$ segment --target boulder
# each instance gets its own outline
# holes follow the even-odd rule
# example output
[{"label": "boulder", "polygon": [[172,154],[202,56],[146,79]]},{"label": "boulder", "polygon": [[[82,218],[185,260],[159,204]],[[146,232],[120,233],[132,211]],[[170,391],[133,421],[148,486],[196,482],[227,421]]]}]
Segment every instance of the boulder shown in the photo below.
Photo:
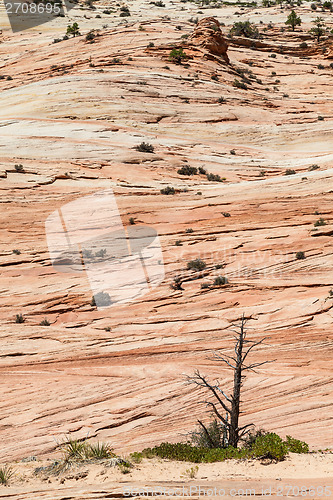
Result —
[{"label": "boulder", "polygon": [[206,17],[199,21],[189,39],[189,43],[203,48],[208,52],[213,55],[222,57],[229,64],[229,58],[227,54],[228,45],[223,35],[221,30],[219,21],[212,17]]}]

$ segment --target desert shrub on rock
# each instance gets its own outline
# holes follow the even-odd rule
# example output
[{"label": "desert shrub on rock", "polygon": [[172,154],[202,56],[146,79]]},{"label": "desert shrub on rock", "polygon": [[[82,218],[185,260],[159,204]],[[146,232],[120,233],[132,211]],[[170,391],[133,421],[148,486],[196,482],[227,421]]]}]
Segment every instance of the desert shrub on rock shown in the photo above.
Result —
[{"label": "desert shrub on rock", "polygon": [[238,21],[240,22],[235,22],[229,32],[230,36],[244,36],[242,37],[257,39],[262,38],[262,36],[259,31],[257,27],[248,21]]}]

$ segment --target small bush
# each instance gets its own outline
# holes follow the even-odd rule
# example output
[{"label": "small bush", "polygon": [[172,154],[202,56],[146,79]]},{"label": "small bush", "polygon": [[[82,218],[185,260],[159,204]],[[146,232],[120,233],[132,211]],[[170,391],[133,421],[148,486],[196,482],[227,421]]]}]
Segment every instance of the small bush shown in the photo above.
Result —
[{"label": "small bush", "polygon": [[308,169],[309,171],[313,171],[319,169],[320,167],[316,164],[311,165]]},{"label": "small bush", "polygon": [[318,66],[318,69],[322,70],[326,68],[325,67],[323,64],[318,64],[317,68]]},{"label": "small bush", "polygon": [[288,447],[278,435],[274,433],[269,433],[264,435],[257,438],[251,447],[251,451],[255,457],[260,458],[267,458],[273,460],[280,461],[284,460],[288,452]]},{"label": "small bush", "polygon": [[45,318],[41,321],[40,326],[50,326],[50,322]]},{"label": "small bush", "polygon": [[146,46],[149,48],[151,48],[155,46],[154,42],[148,42],[150,43]]},{"label": "small bush", "polygon": [[258,39],[262,37],[259,32],[255,25],[251,24],[248,20],[244,22],[235,22],[229,32],[230,36],[243,36],[247,38],[249,38]]},{"label": "small bush", "polygon": [[120,11],[120,17],[126,17],[131,16],[129,9],[127,6],[122,6],[120,9],[121,13]]},{"label": "small bush", "polygon": [[160,190],[160,193],[166,195],[174,195],[175,193],[175,189],[173,187],[167,186],[167,187]]},{"label": "small bush", "polygon": [[220,97],[219,99],[218,97],[218,102],[221,103],[221,104],[226,102],[226,99],[224,97]]},{"label": "small bush", "polygon": [[199,169],[199,174],[206,175],[207,175],[207,170],[203,167],[200,166]]},{"label": "small bush", "polygon": [[214,283],[215,286],[220,286],[224,285],[228,283],[228,279],[225,277],[223,276],[219,276],[215,278]]},{"label": "small bush", "polygon": [[297,260],[301,260],[305,259],[305,253],[302,251],[298,251],[296,254],[296,258]]},{"label": "small bush", "polygon": [[105,459],[115,457],[115,455],[112,450],[111,446],[107,443],[96,442],[98,443],[94,443],[87,445],[86,450],[86,457],[90,459],[100,459],[98,460]]},{"label": "small bush", "polygon": [[207,179],[208,181],[219,182],[223,182],[224,179],[219,176],[221,175],[210,173],[207,174]]},{"label": "small bush", "polygon": [[322,217],[314,223],[314,226],[317,227],[326,225],[326,222]]},{"label": "small bush", "polygon": [[142,453],[138,452],[134,452],[130,454],[130,458],[133,463],[138,464],[142,462],[142,457],[143,459]]},{"label": "small bush", "polygon": [[232,84],[235,87],[241,89],[246,90],[248,89],[247,85],[243,82],[238,81],[240,80],[235,79]]},{"label": "small bush", "polygon": [[265,429],[253,429],[248,434],[247,433],[245,438],[243,438],[244,447],[247,449],[251,449],[255,442],[257,438],[264,436],[269,433],[264,430]]},{"label": "small bush", "polygon": [[92,31],[91,31],[88,33],[87,34],[85,38],[86,41],[94,41],[94,40],[96,36],[94,32]]},{"label": "small bush", "polygon": [[129,220],[130,225],[135,225],[135,221],[133,217],[130,217]]},{"label": "small bush", "polygon": [[14,474],[14,472],[10,466],[5,465],[0,467],[0,484],[4,485],[8,485],[10,480]]},{"label": "small bush", "polygon": [[185,232],[189,234],[194,232],[192,228],[187,228]]},{"label": "small bush", "polygon": [[20,255],[21,253],[21,251],[17,249],[15,249],[11,252],[16,255]]},{"label": "small bush", "polygon": [[190,261],[187,264],[187,269],[190,270],[201,271],[206,268],[206,264],[202,259],[198,258],[197,259]]},{"label": "small bush", "polygon": [[233,149],[231,150],[230,151],[231,156],[232,155],[236,155],[236,151]]},{"label": "small bush", "polygon": [[209,283],[205,282],[207,283],[202,283],[201,285],[201,289],[209,289],[211,287],[210,283]]},{"label": "small bush", "polygon": [[177,170],[177,173],[180,175],[189,176],[196,175],[197,173],[197,169],[196,167],[192,167],[188,165],[186,165]]},{"label": "small bush", "polygon": [[296,174],[295,170],[291,169],[287,169],[285,172],[285,175],[292,175]]},{"label": "small bush", "polygon": [[309,451],[309,446],[307,443],[291,437],[292,436],[286,436],[286,438],[285,443],[287,447],[289,452],[298,453],[308,453]]},{"label": "small bush", "polygon": [[183,60],[185,60],[189,58],[183,50],[183,48],[178,49],[174,48],[170,51],[169,58],[169,60],[172,62],[179,64],[181,64]]},{"label": "small bush", "polygon": [[308,46],[306,42],[302,42],[299,46],[301,49],[305,49],[309,47]]},{"label": "small bush", "polygon": [[148,143],[144,142],[143,141],[140,145],[136,146],[136,150],[140,152],[154,153],[154,146]]},{"label": "small bush", "polygon": [[323,121],[324,119],[324,117],[320,115],[317,117],[318,121]]},{"label": "small bush", "polygon": [[182,246],[182,244],[181,240],[176,240],[175,242],[175,246]]},{"label": "small bush", "polygon": [[16,323],[20,324],[25,322],[25,319],[23,315],[21,314],[16,314],[15,320],[15,324]]},{"label": "small bush", "polygon": [[18,172],[23,172],[24,170],[24,168],[22,164],[16,164],[14,167],[17,173]]}]

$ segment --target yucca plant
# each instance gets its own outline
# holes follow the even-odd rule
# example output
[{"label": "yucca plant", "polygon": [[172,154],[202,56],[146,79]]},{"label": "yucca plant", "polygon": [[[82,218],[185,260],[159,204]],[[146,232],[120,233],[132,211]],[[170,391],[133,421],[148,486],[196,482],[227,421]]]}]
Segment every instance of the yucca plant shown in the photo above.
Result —
[{"label": "yucca plant", "polygon": [[0,484],[4,485],[8,485],[8,484],[10,480],[14,474],[14,472],[10,466],[5,465],[0,467]]},{"label": "yucca plant", "polygon": [[89,458],[101,459],[105,459],[115,457],[115,455],[112,450],[111,446],[107,443],[99,442],[93,444],[89,444],[87,447],[87,454]]}]

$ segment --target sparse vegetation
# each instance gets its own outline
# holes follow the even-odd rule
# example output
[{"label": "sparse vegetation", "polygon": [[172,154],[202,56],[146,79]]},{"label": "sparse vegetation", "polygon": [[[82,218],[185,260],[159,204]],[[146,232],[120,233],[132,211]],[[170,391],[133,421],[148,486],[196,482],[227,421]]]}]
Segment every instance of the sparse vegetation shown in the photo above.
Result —
[{"label": "sparse vegetation", "polygon": [[173,187],[167,186],[166,188],[162,188],[160,191],[161,194],[168,195],[174,195],[176,191],[175,190]]},{"label": "sparse vegetation", "polygon": [[226,277],[222,276],[219,276],[214,279],[214,285],[217,286],[222,286],[228,283],[228,279]]},{"label": "sparse vegetation", "polygon": [[50,322],[45,318],[41,321],[40,326],[50,326]]},{"label": "sparse vegetation", "polygon": [[123,17],[127,17],[131,16],[131,14],[129,8],[126,6],[122,6],[120,9],[120,15],[118,16]]},{"label": "sparse vegetation", "polygon": [[296,174],[296,171],[292,169],[288,169],[285,171],[285,175],[292,175]]},{"label": "sparse vegetation", "polygon": [[12,468],[10,466],[4,465],[5,466],[0,466],[0,484],[7,486],[9,484],[10,480],[14,474],[14,472]]},{"label": "sparse vegetation", "polygon": [[188,166],[190,165],[184,165],[186,166],[182,166],[179,170],[178,168],[177,173],[180,175],[189,176],[196,175],[198,171],[196,167]]},{"label": "sparse vegetation", "polygon": [[17,249],[15,249],[11,252],[16,255],[20,255],[21,253],[21,251]]},{"label": "sparse vegetation", "polygon": [[226,179],[225,178],[221,178],[219,174],[208,173],[207,175],[207,179],[208,181],[217,182],[222,182]]},{"label": "sparse vegetation", "polygon": [[16,323],[20,324],[25,322],[25,320],[24,316],[20,313],[21,314],[16,314],[15,319],[15,323]]},{"label": "sparse vegetation", "polygon": [[240,22],[235,22],[229,32],[230,36],[242,36],[248,38],[257,39],[262,38],[262,36],[259,31],[257,27],[248,21],[238,21]]},{"label": "sparse vegetation", "polygon": [[77,22],[75,22],[71,25],[68,25],[67,28],[66,34],[68,35],[72,35],[74,37],[80,35],[79,26]]},{"label": "sparse vegetation", "polygon": [[23,172],[24,170],[24,168],[22,164],[16,164],[14,167],[16,172]]},{"label": "sparse vegetation", "polygon": [[295,29],[295,27],[301,25],[301,19],[296,13],[294,10],[292,10],[287,19],[285,23],[286,24],[290,26],[291,26],[293,32]]},{"label": "sparse vegetation", "polygon": [[314,223],[314,226],[316,227],[325,226],[326,224],[326,222],[322,217]]},{"label": "sparse vegetation", "polygon": [[187,263],[187,269],[190,270],[201,271],[206,268],[206,264],[202,259],[198,258],[193,260],[192,260]]},{"label": "sparse vegetation", "polygon": [[322,37],[325,33],[325,29],[324,22],[323,18],[319,17],[318,17],[313,21],[314,27],[309,30],[309,33],[313,35],[316,39],[318,44],[320,41]]},{"label": "sparse vegetation", "polygon": [[182,62],[183,61],[188,59],[188,57],[184,51],[183,52],[183,48],[178,48],[180,49],[173,48],[170,52],[169,57],[169,61],[170,61],[177,64],[181,64]]},{"label": "sparse vegetation", "polygon": [[136,146],[136,150],[140,152],[153,153],[154,153],[154,146],[150,144],[145,142],[140,142],[142,143]]},{"label": "sparse vegetation", "polygon": [[135,221],[133,217],[130,217],[129,220],[130,225],[135,225]]},{"label": "sparse vegetation", "polygon": [[301,260],[305,259],[305,253],[302,251],[298,251],[296,254],[296,258],[297,260]]}]

